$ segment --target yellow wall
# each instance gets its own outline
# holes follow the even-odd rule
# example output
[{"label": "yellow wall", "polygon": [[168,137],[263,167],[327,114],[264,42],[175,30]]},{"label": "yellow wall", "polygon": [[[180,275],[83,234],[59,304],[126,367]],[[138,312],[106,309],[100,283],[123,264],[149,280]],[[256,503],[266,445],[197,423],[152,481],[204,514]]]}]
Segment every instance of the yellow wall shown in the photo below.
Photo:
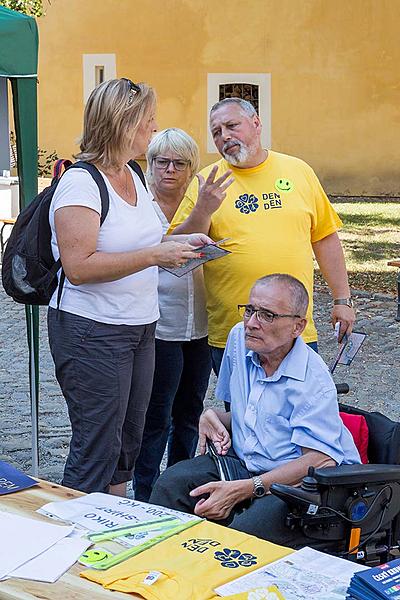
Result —
[{"label": "yellow wall", "polygon": [[40,146],[49,150],[56,149],[59,156],[68,156],[78,148],[74,142],[80,134],[83,108],[82,53],[116,53],[117,75],[148,82],[156,88],[159,100],[158,123],[160,128],[177,125],[188,131],[199,143],[204,165],[216,158],[206,150],[207,74],[214,72],[271,73],[272,105],[272,145],[274,149],[302,157],[314,167],[328,192],[336,194],[400,195],[399,161],[400,125],[400,49],[398,27],[400,20],[400,0],[101,0],[52,0],[45,17],[40,18],[39,107]]}]

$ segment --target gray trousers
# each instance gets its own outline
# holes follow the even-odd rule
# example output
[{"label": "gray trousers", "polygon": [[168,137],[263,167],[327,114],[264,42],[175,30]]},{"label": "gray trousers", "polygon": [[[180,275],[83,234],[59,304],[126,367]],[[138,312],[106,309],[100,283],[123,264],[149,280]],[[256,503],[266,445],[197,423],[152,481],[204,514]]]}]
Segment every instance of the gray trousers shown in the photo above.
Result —
[{"label": "gray trousers", "polygon": [[151,393],[154,369],[154,343],[155,323],[135,326],[106,324],[65,312],[49,308],[48,317],[49,344],[55,365],[56,375],[66,401],[72,429],[70,448],[64,471],[63,485],[86,492],[107,492],[109,486],[130,481],[140,449],[146,413]]},{"label": "gray trousers", "polygon": [[[285,519],[288,511],[287,506],[282,500],[272,495],[267,495],[262,498],[255,499],[234,508],[227,519],[218,523],[275,543],[295,548],[306,545],[310,540],[299,531],[291,531],[285,524]],[[212,458],[207,454],[180,462],[164,471],[155,483],[149,502],[193,514],[195,505],[200,497],[193,498],[188,494],[193,489],[208,482],[220,480],[219,474]],[[243,478],[247,477],[244,472]]]}]

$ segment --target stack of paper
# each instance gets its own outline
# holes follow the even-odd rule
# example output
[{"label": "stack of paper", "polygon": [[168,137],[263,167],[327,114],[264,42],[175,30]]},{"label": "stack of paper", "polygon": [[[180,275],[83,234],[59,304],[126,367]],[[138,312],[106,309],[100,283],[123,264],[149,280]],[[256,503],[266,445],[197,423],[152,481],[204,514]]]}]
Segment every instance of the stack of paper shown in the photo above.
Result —
[{"label": "stack of paper", "polygon": [[349,600],[400,600],[400,558],[359,573],[355,573],[351,580],[348,592],[348,596]]},{"label": "stack of paper", "polygon": [[81,552],[89,546],[88,541],[77,538],[66,538],[74,530],[73,526],[61,526],[23,517],[7,512],[0,512],[0,529],[2,546],[0,569],[0,579],[11,577],[19,577],[33,579],[40,581],[54,581],[74,563]]}]

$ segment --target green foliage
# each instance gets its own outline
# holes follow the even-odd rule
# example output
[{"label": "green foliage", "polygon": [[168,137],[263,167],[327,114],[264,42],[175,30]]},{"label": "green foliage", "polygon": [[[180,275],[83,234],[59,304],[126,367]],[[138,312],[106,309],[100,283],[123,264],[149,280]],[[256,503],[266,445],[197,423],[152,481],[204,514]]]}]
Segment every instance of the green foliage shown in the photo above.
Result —
[{"label": "green foliage", "polygon": [[55,151],[49,152],[42,149],[38,149],[38,177],[48,177],[52,175],[52,170],[54,163],[58,160],[58,156]]},{"label": "green foliage", "polygon": [[13,10],[23,13],[29,16],[35,17],[39,17],[45,14],[42,0],[0,0],[0,5]]},{"label": "green foliage", "polygon": [[[38,148],[38,177],[47,177],[52,175],[52,171],[54,163],[58,160],[58,156],[56,151],[49,151],[42,149]],[[16,146],[16,138],[15,134],[12,130],[10,133],[10,149],[11,167],[13,168],[17,167],[18,160]]]},{"label": "green foliage", "polygon": [[354,289],[365,290],[370,292],[396,294],[396,269],[387,265],[388,261],[396,259],[400,256],[400,202],[371,201],[367,202],[360,197],[359,201],[346,202],[333,204],[344,225],[343,229],[338,232],[344,249],[350,286]]}]

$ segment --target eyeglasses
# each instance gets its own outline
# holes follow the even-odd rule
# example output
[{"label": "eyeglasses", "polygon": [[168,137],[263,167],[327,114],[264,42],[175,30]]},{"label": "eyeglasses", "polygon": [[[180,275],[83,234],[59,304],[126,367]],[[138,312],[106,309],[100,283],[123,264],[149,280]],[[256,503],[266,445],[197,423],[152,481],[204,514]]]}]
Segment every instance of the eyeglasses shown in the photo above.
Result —
[{"label": "eyeglasses", "polygon": [[129,93],[127,103],[128,107],[132,104],[134,96],[141,91],[140,87],[129,79],[127,78],[120,78],[125,81],[129,84]]},{"label": "eyeglasses", "polygon": [[171,159],[163,157],[154,157],[153,162],[157,168],[161,170],[165,170],[169,167],[172,162],[173,168],[178,171],[184,171],[190,162],[182,159]]},{"label": "eyeglasses", "polygon": [[257,309],[249,304],[244,305],[238,305],[238,311],[242,318],[246,319],[250,319],[255,312],[257,320],[261,323],[272,323],[274,319],[279,318],[303,318],[297,314],[293,315],[287,314],[279,314],[274,312],[267,309]]}]

